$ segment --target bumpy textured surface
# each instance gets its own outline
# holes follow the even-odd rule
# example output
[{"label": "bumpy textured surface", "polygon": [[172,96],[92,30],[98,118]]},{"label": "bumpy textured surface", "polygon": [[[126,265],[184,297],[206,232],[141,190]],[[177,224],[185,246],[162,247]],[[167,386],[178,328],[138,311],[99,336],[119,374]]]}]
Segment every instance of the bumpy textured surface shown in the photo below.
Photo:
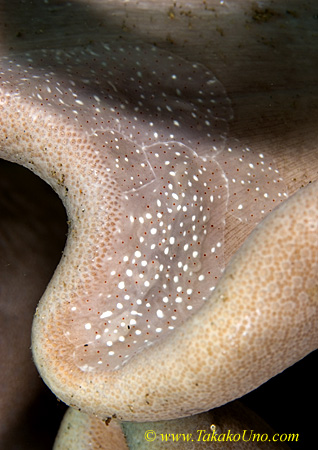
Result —
[{"label": "bumpy textured surface", "polygon": [[[64,277],[70,291],[64,295],[69,303],[65,314],[64,334],[74,346],[74,362],[84,371],[117,369],[139,351],[174,329],[201,306],[211,293],[224,268],[223,253],[225,213],[228,211],[240,220],[256,223],[285,196],[283,183],[269,158],[238,146],[225,147],[228,124],[232,114],[229,101],[220,82],[203,66],[188,62],[150,46],[139,47],[121,43],[116,46],[103,45],[68,52],[40,51],[28,55],[28,67],[20,58],[3,60],[4,68],[1,77],[3,92],[2,100],[4,131],[5,151],[27,149],[29,167],[41,165],[39,171],[57,161],[45,177],[55,178],[68,207],[70,219],[74,219],[77,237],[86,235],[86,250],[73,242],[71,257],[78,271]],[[43,131],[32,149],[32,127]],[[60,83],[56,74],[64,68],[67,80]],[[32,116],[30,125],[25,116]],[[78,176],[76,169],[86,175]]]},{"label": "bumpy textured surface", "polygon": [[53,450],[111,450],[128,450],[128,446],[120,425],[117,420],[113,420],[107,425],[102,421],[93,416],[89,416],[76,410],[69,408],[64,417],[54,444]]},{"label": "bumpy textured surface", "polygon": [[53,450],[85,450],[89,449],[96,450],[116,450],[171,449],[203,450],[212,448],[216,450],[229,449],[243,450],[258,449],[270,450],[272,449],[285,450],[289,448],[284,441],[288,439],[288,435],[278,435],[263,421],[254,413],[238,402],[230,404],[209,412],[177,420],[141,423],[127,422],[120,423],[114,418],[106,425],[104,421],[69,408],[64,417]]},{"label": "bumpy textured surface", "polygon": [[[279,442],[279,436],[262,420],[253,412],[238,402],[234,402],[208,412],[177,420],[145,423],[137,423],[127,422],[122,424],[125,432],[128,444],[130,450],[160,449],[199,450],[209,449],[218,450],[228,449],[243,450],[256,450],[260,449],[273,450],[288,450],[288,446],[283,442]],[[152,441],[146,441],[145,436],[149,439],[156,438]],[[286,439],[282,435],[282,440]]]},{"label": "bumpy textured surface", "polygon": [[[264,220],[241,249],[228,267],[221,281],[206,305],[172,334],[169,339],[139,354],[118,372],[83,372],[74,365],[72,346],[60,338],[63,321],[59,321],[64,308],[55,302],[56,287],[51,284],[46,297],[47,304],[41,304],[34,326],[34,355],[44,378],[65,401],[79,405],[104,417],[114,413],[126,419],[145,420],[186,415],[218,405],[242,395],[290,365],[317,347],[317,258],[318,184],[314,183],[293,196]],[[51,364],[46,365],[49,357]]]},{"label": "bumpy textured surface", "polygon": [[[221,343],[217,327],[202,327],[189,348],[179,344],[168,354],[160,349],[170,347],[158,339],[173,328],[171,346],[182,332],[178,326],[209,297],[223,270],[223,230],[226,211],[241,220],[256,223],[284,197],[284,186],[270,159],[266,155],[226,143],[227,122],[231,117],[231,109],[223,88],[213,75],[202,66],[188,62],[150,46],[138,47],[120,43],[114,47],[98,46],[68,53],[39,51],[28,55],[28,65],[23,58],[3,59],[1,79],[1,156],[27,165],[52,185],[63,199],[68,211],[70,222],[69,240],[61,263],[41,303],[34,326],[34,354],[41,374],[56,394],[66,401],[96,412],[103,417],[116,413],[126,418],[144,419],[175,416],[205,409],[246,392],[250,381],[254,387],[295,360],[290,354],[275,368],[270,361],[254,380],[240,380],[235,388],[226,381],[232,372],[236,373],[235,359],[231,354],[222,367],[227,375],[220,377],[226,388],[211,397],[211,381],[197,384],[196,391],[201,390],[201,399],[194,409],[190,391],[183,389],[187,382],[193,385],[195,377],[181,378],[192,356],[197,358],[194,365],[207,373],[206,348],[200,344],[202,340],[220,349],[210,370],[218,370],[227,349],[227,341],[235,342],[231,329],[223,328]],[[249,321],[254,321],[255,310],[249,300],[245,312]],[[142,352],[119,370],[121,364],[154,342],[155,346]],[[210,308],[218,308],[219,298],[215,294],[209,302]],[[298,357],[313,349],[311,343],[297,353]],[[59,70],[69,75],[61,84],[58,77]],[[194,330],[195,319],[191,319],[184,330]],[[175,373],[177,386],[165,379]],[[177,393],[182,387],[184,394],[174,398]],[[220,324],[226,322],[221,312]]]}]

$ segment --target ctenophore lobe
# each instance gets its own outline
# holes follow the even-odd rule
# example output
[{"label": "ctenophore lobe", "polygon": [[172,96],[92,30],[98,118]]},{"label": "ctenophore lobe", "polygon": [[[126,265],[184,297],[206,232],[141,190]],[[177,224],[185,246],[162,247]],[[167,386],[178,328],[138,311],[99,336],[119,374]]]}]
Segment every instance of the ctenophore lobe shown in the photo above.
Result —
[{"label": "ctenophore lobe", "polygon": [[[81,144],[71,151],[77,157],[66,164],[75,167],[79,161],[85,162],[85,174],[94,173],[92,181],[79,174],[85,189],[87,204],[80,206],[90,214],[74,253],[72,287],[65,299],[67,312],[63,320],[64,334],[74,347],[74,362],[84,371],[118,369],[140,351],[170,333],[203,305],[210,296],[224,269],[223,249],[225,220],[228,214],[234,215],[238,220],[256,224],[286,196],[286,189],[272,159],[267,155],[242,147],[239,142],[228,139],[229,122],[233,116],[230,101],[220,81],[205,66],[187,61],[153,46],[142,44],[136,45],[120,41],[68,50],[37,50],[21,57],[3,58],[0,62],[1,89],[17,110],[29,110],[28,127],[40,116],[45,121],[44,135],[58,123],[75,132]],[[67,156],[67,145],[62,153]]]},{"label": "ctenophore lobe", "polygon": [[[97,368],[116,369],[144,347],[152,344],[159,338],[166,335],[182,323],[208,299],[224,267],[223,252],[224,226],[228,192],[226,178],[218,163],[213,159],[203,160],[193,150],[181,143],[173,142],[157,144],[141,148],[132,143],[127,146],[117,133],[112,133],[112,140],[119,143],[107,156],[106,166],[116,183],[123,188],[120,200],[120,217],[116,231],[112,237],[111,250],[106,251],[98,270],[93,270],[94,276],[85,276],[85,299],[79,299],[72,303],[72,326],[67,336],[75,345],[75,363],[84,370],[92,370]],[[110,158],[114,163],[107,163]]]},{"label": "ctenophore lobe", "polygon": [[1,83],[11,90],[11,95],[21,96],[36,109],[40,108],[49,116],[63,118],[64,125],[71,124],[79,126],[88,134],[92,134],[96,131],[118,131],[125,137],[132,140],[139,145],[150,145],[156,142],[178,141],[188,145],[203,157],[205,153],[218,152],[223,148],[227,137],[229,121],[232,117],[232,108],[223,86],[207,68],[200,64],[187,61],[154,46],[144,44],[136,45],[121,41],[110,44],[105,43],[65,50],[49,50],[43,49],[12,57],[5,57],[0,60],[0,69]]},{"label": "ctenophore lobe", "polygon": [[285,197],[284,184],[268,156],[240,148],[238,142],[209,158],[201,157],[189,147],[179,142],[165,142],[142,147],[124,137],[118,132],[94,134],[108,150],[102,157],[107,172],[121,189],[118,205],[119,211],[116,231],[112,236],[111,244],[96,266],[93,261],[84,274],[85,282],[81,292],[82,298],[76,298],[70,307],[72,326],[66,334],[75,346],[74,356],[76,364],[83,370],[89,371],[98,369],[117,370],[137,353],[170,333],[203,305],[210,296],[224,269],[223,253],[225,218],[228,213],[235,215],[241,221],[256,223]]}]

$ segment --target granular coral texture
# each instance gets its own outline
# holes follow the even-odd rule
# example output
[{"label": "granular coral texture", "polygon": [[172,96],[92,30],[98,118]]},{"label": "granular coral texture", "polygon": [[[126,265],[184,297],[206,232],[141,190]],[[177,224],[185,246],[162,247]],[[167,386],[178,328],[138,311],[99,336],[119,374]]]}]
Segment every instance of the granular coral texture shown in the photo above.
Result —
[{"label": "granular coral texture", "polygon": [[[202,305],[212,292],[224,268],[223,252],[225,215],[227,210],[241,220],[256,223],[285,196],[284,185],[272,161],[265,155],[240,148],[238,143],[226,148],[228,123],[232,114],[229,100],[220,82],[204,66],[188,62],[150,46],[140,47],[121,43],[116,46],[103,45],[75,51],[39,51],[28,55],[27,61],[2,59],[7,71],[2,71],[2,106],[6,148],[17,147],[17,153],[28,152],[28,164],[42,175],[50,177],[50,181],[61,195],[67,195],[70,219],[77,218],[77,236],[85,234],[87,251],[73,245],[73,259],[77,261],[77,275],[64,281],[71,287],[67,296],[70,301],[63,333],[74,345],[74,363],[83,370],[117,369],[132,356],[178,326]],[[43,166],[50,166],[53,158],[57,161],[49,174],[43,174]],[[33,148],[32,142],[41,128],[41,136],[35,140],[37,148]],[[65,76],[62,83],[57,76],[62,69]],[[9,124],[14,131],[14,143],[10,138]],[[76,167],[81,175],[75,174]]]},{"label": "granular coral texture", "polygon": [[[267,450],[288,450],[288,446],[282,442],[274,442],[273,437],[275,433],[266,423],[250,410],[237,402],[235,402],[208,412],[176,420],[147,423],[123,423],[123,428],[126,434],[129,450],[160,449],[173,449],[202,450],[206,449],[223,450],[233,449],[238,450],[260,449]],[[147,443],[147,438],[152,441]]]},{"label": "granular coral texture", "polygon": [[96,450],[128,450],[125,438],[120,425],[116,420],[111,420],[108,424],[93,416],[89,416],[70,407],[65,414],[54,444],[53,450],[85,450],[89,449]]},{"label": "granular coral texture", "polygon": [[272,159],[268,155],[241,147],[239,143],[227,140],[228,123],[232,116],[229,100],[221,84],[209,70],[199,64],[189,62],[151,46],[114,42],[111,46],[102,44],[70,51],[36,51],[23,57],[1,58],[1,156],[27,166],[49,182],[63,199],[68,212],[70,224],[68,242],[61,262],[42,302],[38,315],[45,329],[42,338],[53,357],[44,357],[59,374],[56,364],[66,373],[82,373],[85,379],[92,372],[103,374],[122,367],[124,363],[168,334],[172,334],[194,313],[200,309],[211,295],[224,269],[223,252],[226,213],[255,225],[286,196],[284,185]]}]

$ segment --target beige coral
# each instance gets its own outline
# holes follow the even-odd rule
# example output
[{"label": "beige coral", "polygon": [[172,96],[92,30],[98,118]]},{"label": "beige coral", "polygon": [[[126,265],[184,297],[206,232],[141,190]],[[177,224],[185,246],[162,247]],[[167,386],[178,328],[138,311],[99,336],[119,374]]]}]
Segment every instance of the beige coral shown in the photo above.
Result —
[{"label": "beige coral", "polygon": [[97,418],[81,413],[71,408],[66,412],[54,445],[54,450],[85,450],[89,448],[105,450],[115,450],[171,449],[202,450],[212,448],[216,450],[229,449],[243,450],[272,449],[288,450],[287,442],[299,442],[299,435],[275,433],[266,423],[250,410],[237,401],[223,407],[204,413],[186,418],[167,421],[140,423],[126,422],[121,424],[114,418],[108,424]]},{"label": "beige coral", "polygon": [[84,373],[72,363],[72,349],[59,334],[58,311],[55,306],[55,296],[48,290],[38,309],[33,326],[33,349],[37,365],[44,379],[64,401],[105,418],[114,414],[125,420],[137,420],[141,421],[185,416],[215,407],[243,395],[317,348],[317,265],[318,247],[317,233],[318,211],[317,181],[302,189],[268,216],[252,234],[228,266],[216,290],[204,307],[166,340],[139,354],[127,366],[116,372]]},{"label": "beige coral", "polygon": [[[255,96],[251,96],[251,102],[252,106],[239,100],[241,95],[237,93],[242,85],[245,90],[250,88],[252,78],[248,78],[249,70],[237,70],[244,59],[245,52],[250,49],[246,44],[249,40],[248,29],[258,28],[254,35],[259,36],[259,26],[263,24],[262,32],[267,36],[274,36],[267,31],[272,29],[271,25],[276,19],[279,25],[280,21],[286,19],[287,13],[284,9],[284,4],[282,7],[277,4],[274,6],[278,13],[273,15],[273,11],[267,14],[255,10],[255,6],[247,4],[241,9],[235,5],[236,13],[244,11],[242,15],[245,19],[241,22],[246,36],[242,34],[242,42],[228,51],[224,52],[224,40],[222,35],[230,33],[234,21],[236,27],[240,20],[235,21],[239,14],[230,16],[231,20],[225,20],[231,8],[218,11],[219,18],[217,22],[218,30],[213,31],[217,38],[213,34],[213,40],[218,57],[225,62],[223,69],[221,63],[218,69],[218,74],[227,87],[230,96],[236,98],[236,114],[239,119],[234,122],[234,129],[239,136],[247,137],[251,144],[256,146],[261,149],[270,147],[270,152],[276,156],[276,151],[278,152],[277,159],[284,175],[287,173],[287,180],[289,188],[292,192],[318,175],[315,168],[317,163],[317,155],[316,150],[313,146],[315,133],[311,127],[310,121],[315,121],[315,114],[311,115],[312,119],[308,120],[308,107],[314,103],[315,96],[310,88],[312,80],[310,77],[311,72],[306,65],[306,58],[312,65],[313,58],[309,58],[305,55],[297,65],[302,72],[302,76],[297,77],[298,71],[288,70],[289,75],[296,84],[290,83],[289,86],[296,86],[295,89],[299,89],[301,94],[301,100],[298,101],[297,96],[292,99],[288,99],[281,110],[277,106],[285,94],[280,95],[278,87],[276,94],[274,91],[274,102],[272,102],[272,89],[279,85],[280,80],[284,78],[284,69],[290,64],[293,68],[293,57],[288,58],[288,65],[284,59],[284,64],[278,64],[284,54],[284,45],[289,41],[290,35],[284,34],[284,30],[289,29],[288,25],[274,27],[276,40],[265,39],[261,36],[262,46],[255,45],[256,51],[252,53],[253,67],[260,75],[262,72],[262,56],[270,55],[277,63],[272,63],[275,70],[268,70],[261,79],[259,84],[263,86],[258,90],[258,84],[252,84],[252,87],[255,91]],[[258,372],[261,382],[265,380],[270,374],[268,367],[262,363],[269,361],[269,358],[273,358],[271,364],[275,367],[274,372],[282,371],[285,366],[283,362],[288,365],[292,363],[315,347],[314,334],[316,331],[313,321],[314,315],[310,313],[316,311],[316,306],[310,301],[314,298],[316,287],[308,287],[307,292],[298,298],[301,302],[301,306],[293,305],[293,301],[287,301],[288,305],[285,309],[283,307],[280,312],[274,312],[274,319],[268,319],[270,333],[269,338],[270,342],[275,342],[278,347],[278,353],[275,355],[275,346],[270,348],[269,352],[264,355],[265,359],[262,359],[262,351],[270,346],[264,347],[263,344],[270,344],[263,336],[255,336],[252,342],[258,350],[259,355],[246,354],[246,364],[250,363],[254,370],[246,371],[247,375],[246,381],[239,379],[239,389],[243,391],[249,388],[243,384],[250,382],[250,386],[256,386],[256,372]],[[195,30],[202,28],[203,35],[205,33],[203,40],[206,44],[201,46],[196,56],[203,62],[209,66],[215,66],[212,62],[213,58],[210,51],[210,44],[211,36],[206,34],[207,27],[200,26],[201,22],[198,14],[193,14],[189,28],[180,26],[183,17],[189,17],[175,10],[167,14],[169,26],[173,25],[173,29],[177,28],[179,23],[180,29],[180,33],[173,33],[173,37],[175,46],[174,50],[184,56],[189,56],[184,45],[185,40],[188,36],[189,31],[193,26]],[[240,344],[245,342],[243,338],[249,336],[249,333],[244,335],[243,327],[248,328],[248,323],[243,315],[244,309],[247,305],[243,304],[243,311],[238,311],[242,314],[241,329],[237,330],[237,334],[232,340],[238,345],[231,348],[227,348],[227,353],[240,363],[240,358],[243,346]],[[242,231],[241,224],[234,223],[239,228],[228,228],[228,259],[246,235],[246,231]],[[301,40],[297,40],[294,50],[297,55],[301,52],[298,50],[305,46],[309,54],[314,46],[312,45],[313,39],[310,38],[306,44],[306,37],[311,33],[299,33],[303,36]],[[301,319],[301,327],[295,329],[291,327],[287,328],[281,327],[280,317],[290,321],[291,324],[295,324],[297,317]],[[54,185],[61,194],[63,189],[63,179],[51,173],[50,182]],[[304,262],[308,257],[308,251],[299,247],[298,255]],[[135,416],[134,411],[134,406],[128,401],[126,411],[129,416]],[[5,157],[13,158],[15,151],[5,146],[1,150],[8,149],[8,154],[5,150]],[[306,338],[307,329],[306,331],[305,321],[308,317],[309,332],[311,327],[313,333]],[[143,27],[147,22],[147,15],[144,11],[139,17],[142,17]],[[168,27],[157,26],[160,21],[156,22],[156,31],[164,30],[165,34]],[[279,338],[283,338],[287,346],[281,348],[279,345]],[[202,358],[213,359],[209,353],[210,349],[206,349],[206,353]],[[292,342],[296,343],[294,351],[288,343],[288,339]],[[231,59],[231,68],[233,63],[234,76],[231,70],[228,70],[229,64],[229,59]],[[133,14],[128,17],[132,22],[138,18],[138,14],[135,17]],[[210,16],[203,16],[202,21],[206,24],[206,20],[211,20]],[[287,297],[292,291],[288,292],[288,287],[284,287],[284,293]],[[254,361],[254,355],[259,364],[254,368],[252,364]],[[270,46],[271,50],[269,54],[265,52],[266,46]],[[279,251],[283,252],[278,239],[276,243],[279,248]],[[292,124],[297,122],[297,126],[287,126],[290,120]],[[143,29],[144,36],[147,33],[147,24]],[[226,386],[229,386],[231,380],[225,379]],[[221,360],[223,356],[219,356],[220,351],[217,349],[216,353]],[[273,326],[277,324],[276,330],[280,335],[276,334]],[[306,94],[307,91],[311,93],[307,99]],[[303,345],[306,341],[307,349],[304,349]],[[223,365],[220,369],[220,373],[223,374]],[[251,18],[247,13],[253,11]],[[214,386],[218,387],[218,378]],[[238,53],[239,58],[232,58]],[[282,278],[277,280],[279,286]],[[215,310],[218,310],[219,306],[215,305]],[[264,116],[265,118],[265,125],[263,126]],[[143,383],[142,373],[140,379]],[[190,388],[192,385],[192,380],[190,380]],[[266,275],[271,279],[271,274]],[[306,86],[310,87],[306,92]],[[258,255],[252,255],[254,259]],[[118,395],[121,388],[118,387]],[[156,409],[156,403],[152,407]],[[295,266],[294,270],[300,269]],[[24,163],[29,164],[30,160]],[[312,240],[311,244],[316,245]],[[287,276],[288,272],[282,275]],[[182,396],[185,394],[182,389]],[[289,15],[294,11],[289,11]],[[254,73],[250,68],[250,73]],[[268,119],[270,115],[273,119]],[[238,388],[234,385],[234,390]],[[210,11],[209,14],[215,14]],[[1,43],[5,42],[4,38]],[[183,44],[179,44],[182,40]],[[271,286],[275,289],[275,285]],[[259,54],[260,51],[264,53]],[[228,321],[232,324],[231,320]]]}]

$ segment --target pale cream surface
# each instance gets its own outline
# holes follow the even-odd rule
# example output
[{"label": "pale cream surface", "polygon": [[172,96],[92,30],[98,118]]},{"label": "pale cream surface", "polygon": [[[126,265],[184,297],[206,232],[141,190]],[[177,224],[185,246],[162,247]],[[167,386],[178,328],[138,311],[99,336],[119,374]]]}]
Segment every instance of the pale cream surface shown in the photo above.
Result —
[{"label": "pale cream surface", "polygon": [[95,417],[84,414],[71,408],[67,411],[61,424],[54,446],[54,450],[85,450],[89,449],[96,450],[115,450],[171,449],[203,450],[212,448],[216,450],[229,449],[243,450],[272,449],[286,450],[289,448],[287,444],[289,438],[293,442],[299,440],[299,436],[290,434],[279,434],[274,432],[266,423],[250,410],[237,402],[222,407],[205,413],[181,419],[166,421],[139,423],[127,422],[119,423],[116,419],[112,419],[107,423]]},{"label": "pale cream surface", "polygon": [[[302,184],[305,184],[313,178],[316,173],[317,156],[314,149],[309,147],[315,141],[311,138],[314,134],[310,129],[310,124],[302,116],[300,119],[300,126],[287,130],[282,124],[284,119],[288,123],[287,119],[279,110],[275,109],[275,105],[268,106],[268,109],[264,109],[270,126],[262,130],[262,121],[264,116],[262,114],[258,115],[260,111],[259,103],[253,98],[253,102],[255,102],[255,109],[253,104],[254,117],[250,118],[250,109],[244,116],[244,101],[242,106],[236,102],[236,112],[240,111],[239,120],[235,122],[236,130],[238,134],[247,136],[251,143],[257,144],[257,148],[263,148],[271,152],[276,156],[275,152],[278,151],[277,159],[279,160],[280,168],[285,168],[289,174],[289,186],[294,190]],[[218,54],[220,58],[224,57],[224,69],[218,69],[222,76],[222,81],[227,78],[227,90],[232,89],[231,93],[231,97],[235,97],[237,86],[240,86],[240,82],[245,81],[244,87],[246,88],[249,84],[248,71],[241,70],[237,85],[230,83],[232,82],[230,72],[227,67],[226,60],[233,53],[223,51],[221,29],[217,31],[214,30],[216,35],[219,35],[219,41],[215,40]],[[174,12],[166,15],[168,24],[173,28],[176,23],[180,24],[185,16]],[[228,241],[231,249],[238,245],[237,241],[243,240],[245,233],[235,232],[230,234]],[[194,27],[194,31],[201,27],[200,18],[196,16],[190,19],[191,25],[182,28],[186,36],[189,28]],[[288,119],[293,118],[293,114],[296,114],[297,108],[303,111],[299,104],[306,102],[303,97],[297,104],[297,99],[295,99],[295,105],[289,109],[289,114]],[[268,85],[262,93],[257,94],[258,100],[263,98],[264,104],[269,105],[269,90]],[[205,51],[205,58],[209,65],[213,65],[211,61],[211,52],[208,51],[209,46],[207,44],[204,50],[200,49],[201,53],[200,60]],[[249,17],[248,15],[245,26],[246,36],[249,37],[248,30],[254,27],[257,27],[256,22],[252,23],[248,23]],[[275,130],[276,124],[275,119],[271,122],[268,118],[274,110],[274,117],[282,120],[277,122],[277,137]],[[280,57],[279,46],[280,38],[273,42],[268,44],[272,45],[276,45],[276,54]],[[234,64],[239,65],[244,48],[239,53],[240,57],[234,60]],[[279,81],[279,75],[278,71],[270,76]],[[300,63],[299,70],[303,70],[307,77],[308,72]],[[260,64],[261,56],[259,60],[255,59],[255,65]],[[283,36],[284,27],[279,27]],[[223,32],[226,36],[227,29],[223,27]],[[251,120],[253,124],[253,128],[249,126]],[[185,49],[179,48],[181,54]],[[248,110],[248,106],[245,102],[245,109]],[[222,15],[220,15],[221,19],[218,23],[222,23]],[[146,23],[143,16],[141,22]],[[177,39],[177,33],[172,37]],[[212,10],[209,15],[215,14]],[[264,25],[262,29],[264,34],[265,29]],[[228,27],[233,26],[233,21]],[[269,43],[264,42],[264,47]],[[165,27],[157,27],[161,30]],[[260,31],[260,39],[263,37]],[[257,129],[261,129],[258,135]],[[176,20],[172,17],[174,13]],[[294,152],[297,147],[297,154]],[[207,29],[202,26],[202,30]],[[279,102],[277,100],[276,109]],[[50,178],[54,177],[54,172]],[[224,26],[226,25],[226,21],[224,21]],[[60,191],[64,190],[58,187]],[[237,240],[237,234],[240,236]],[[165,29],[164,34],[168,31]],[[256,47],[257,52],[260,50]],[[263,16],[264,21],[266,16]],[[304,40],[304,34],[302,34]]]},{"label": "pale cream surface", "polygon": [[[118,373],[85,373],[74,366],[71,347],[66,343],[60,330],[63,326],[63,313],[65,306],[57,304],[55,293],[62,272],[58,269],[55,280],[51,283],[37,312],[33,330],[34,353],[37,364],[44,379],[64,401],[105,418],[114,414],[126,420],[144,420],[170,418],[184,416],[220,405],[240,396],[261,384],[317,347],[317,234],[318,208],[317,183],[313,183],[293,196],[264,220],[240,250],[227,268],[221,281],[207,304],[167,340],[141,353]],[[50,368],[46,363],[49,358]],[[61,349],[57,344],[60,340]]]},{"label": "pale cream surface", "polygon": [[[176,420],[145,423],[124,422],[122,426],[125,432],[128,444],[130,450],[159,449],[172,449],[202,450],[206,449],[225,450],[231,449],[236,450],[261,449],[272,450],[277,449],[288,450],[288,444],[284,442],[285,436],[281,437],[283,442],[280,442],[280,435],[276,434],[263,420],[250,410],[238,402],[234,402],[228,405],[200,414]],[[147,442],[145,437],[155,438],[153,442]]]},{"label": "pale cream surface", "polygon": [[78,48],[68,51],[37,51],[26,54],[27,62],[20,56],[2,59],[0,64],[3,156],[15,161],[28,155],[27,165],[42,176],[58,186],[59,193],[65,201],[76,235],[65,253],[72,261],[74,269],[60,284],[67,287],[57,294],[57,301],[66,300],[64,335],[74,346],[74,362],[82,371],[118,369],[132,357],[178,327],[208,299],[224,269],[224,228],[229,217],[252,228],[277,205],[287,197],[286,188],[273,159],[268,154],[245,148],[237,141],[227,139],[228,121],[231,115],[230,102],[220,82],[203,66],[184,60],[147,44],[133,45],[119,40],[113,43]]},{"label": "pale cream surface", "polygon": [[54,444],[53,450],[99,450],[128,450],[128,446],[120,425],[118,421],[113,420],[107,425],[102,421],[93,416],[89,416],[70,407],[65,414]]}]

